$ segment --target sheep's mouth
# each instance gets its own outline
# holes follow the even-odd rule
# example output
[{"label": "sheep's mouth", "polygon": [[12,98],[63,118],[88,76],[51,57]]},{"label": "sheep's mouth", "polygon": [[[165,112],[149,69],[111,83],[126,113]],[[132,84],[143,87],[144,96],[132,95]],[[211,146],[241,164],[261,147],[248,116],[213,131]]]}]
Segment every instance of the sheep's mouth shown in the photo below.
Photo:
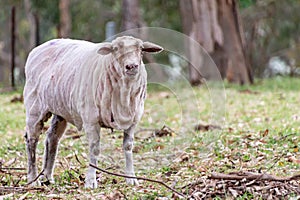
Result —
[{"label": "sheep's mouth", "polygon": [[134,76],[138,73],[137,70],[126,70],[126,72],[125,73],[129,76]]},{"label": "sheep's mouth", "polygon": [[134,68],[130,69],[126,69],[125,72],[128,76],[135,76],[138,72],[138,70]]}]

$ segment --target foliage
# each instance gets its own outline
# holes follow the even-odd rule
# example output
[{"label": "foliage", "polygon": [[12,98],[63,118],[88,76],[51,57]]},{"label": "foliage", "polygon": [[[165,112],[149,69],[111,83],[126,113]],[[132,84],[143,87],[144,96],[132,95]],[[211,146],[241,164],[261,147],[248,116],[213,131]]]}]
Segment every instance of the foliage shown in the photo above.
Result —
[{"label": "foliage", "polygon": [[[150,2],[146,0],[142,0],[140,4],[141,6],[141,15],[142,17],[145,22],[146,26],[155,27],[159,27],[168,28],[177,31],[182,31],[181,24],[179,8],[179,1],[157,0],[152,0],[150,4]],[[161,8],[163,8],[163,12]]]},{"label": "foliage", "polygon": [[241,0],[237,1],[239,2],[240,9],[241,7],[243,9],[248,7],[251,6],[256,3],[256,0]]},{"label": "foliage", "polygon": [[40,30],[41,42],[51,39],[54,37],[56,37],[55,32],[56,34],[56,29],[59,23],[59,11],[58,7],[59,3],[59,0],[45,1],[35,0],[31,0],[32,2],[33,9],[33,13],[36,13],[39,17]]},{"label": "foliage", "polygon": [[[145,112],[136,136],[134,154],[136,168],[139,176],[151,177],[157,180],[161,180],[169,185],[175,184],[177,189],[201,178],[207,177],[214,172],[228,172],[248,170],[254,172],[265,172],[280,176],[289,176],[299,173],[300,161],[300,136],[299,95],[298,88],[300,80],[295,78],[278,77],[273,79],[257,80],[253,86],[241,86],[226,84],[226,122],[223,126],[223,130],[212,130],[205,132],[195,132],[192,127],[186,129],[182,132],[177,131],[180,118],[176,115],[178,108],[178,103],[174,94],[166,89],[160,88],[156,91],[154,86],[149,91],[148,98],[145,105]],[[100,188],[92,191],[84,189],[84,174],[88,162],[85,136],[81,136],[71,125],[61,142],[54,175],[57,184],[50,186],[43,186],[40,190],[21,193],[14,191],[9,198],[19,198],[25,195],[26,198],[41,199],[58,198],[69,199],[106,198],[117,199],[124,196],[128,199],[155,199],[161,197],[172,198],[173,193],[159,185],[144,181],[140,182],[140,186],[127,186],[123,178],[111,176],[103,173],[97,173]],[[10,100],[20,93],[0,93],[0,134],[2,138],[0,146],[0,166],[12,169],[0,171],[0,186],[23,186],[26,182],[25,169],[14,170],[13,167],[26,167],[26,155],[23,137],[25,122],[24,108],[22,103],[11,103]],[[118,131],[112,134],[109,130],[102,130],[101,134],[102,148],[100,167],[116,172],[122,172],[124,161],[121,145],[122,141],[122,133]],[[210,97],[209,92],[205,87],[195,88],[196,95],[200,100],[201,120],[208,121],[210,117]],[[152,129],[161,128],[162,122],[175,132],[160,137],[153,135]],[[184,149],[174,145],[173,140],[183,134],[189,141]],[[46,134],[42,134],[38,148],[38,161],[40,170],[42,163],[43,141]],[[159,156],[167,157],[163,150],[172,149],[176,157],[165,163]],[[182,103],[188,105],[192,101],[186,88],[181,88],[181,92],[187,95],[185,99],[181,99]],[[236,198],[241,199],[256,198],[253,193],[247,192]],[[197,120],[190,116],[194,124]],[[0,195],[9,194],[0,191]],[[224,199],[224,195],[215,198]],[[159,154],[150,154],[155,151]],[[228,190],[226,195],[230,196]],[[159,165],[154,164],[158,161]]]},{"label": "foliage", "polygon": [[299,66],[300,64],[298,54],[299,45],[300,23],[300,15],[299,11],[300,7],[299,1],[293,0],[270,0],[266,1],[260,1],[253,5],[242,11],[243,20],[247,43],[252,65],[257,75],[261,75],[269,59],[273,56],[282,56],[290,62],[294,60],[297,62],[291,65]]},{"label": "foliage", "polygon": [[[256,75],[261,75],[271,56],[282,56],[291,61],[294,67],[300,66],[300,60],[297,53],[300,48],[299,40],[300,28],[300,15],[298,11],[300,8],[300,3],[296,0],[266,0],[262,1],[254,0],[239,0],[238,2],[241,10],[246,39],[247,48],[251,62],[252,67]],[[109,21],[116,21],[116,32],[119,32],[121,18],[122,4],[121,0],[114,1],[106,0],[97,1],[89,0],[82,1],[78,0],[72,0],[70,9],[72,21],[72,33],[70,37],[83,39],[96,42],[105,40],[105,24]],[[3,46],[3,51],[9,54],[10,48],[10,10],[12,6],[16,6],[17,18],[17,42],[16,47],[17,53],[17,68],[23,68],[29,50],[28,48],[30,29],[31,28],[26,15],[24,1],[18,0],[0,0],[1,8],[3,12],[0,13],[0,25],[3,29],[0,33],[0,54]],[[164,27],[178,31],[182,31],[182,25],[179,7],[179,1],[157,0],[148,1],[146,0],[140,0],[140,12],[142,20],[142,25]],[[57,30],[59,22],[59,13],[58,4],[59,0],[48,1],[34,0],[30,0],[33,7],[31,10],[39,16],[40,26],[40,41],[41,43],[47,40],[57,37]],[[0,62],[0,67],[8,69],[2,74],[8,74],[9,62]]]}]

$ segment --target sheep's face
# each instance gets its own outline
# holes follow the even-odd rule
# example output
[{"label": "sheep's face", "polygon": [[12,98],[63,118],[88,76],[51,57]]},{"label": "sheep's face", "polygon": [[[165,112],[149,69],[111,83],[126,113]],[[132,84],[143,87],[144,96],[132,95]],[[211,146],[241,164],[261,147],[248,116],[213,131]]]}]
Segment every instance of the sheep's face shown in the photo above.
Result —
[{"label": "sheep's face", "polygon": [[102,43],[103,47],[102,45],[98,51],[99,54],[104,55],[112,54],[114,59],[117,61],[119,69],[123,74],[124,75],[130,77],[135,77],[139,72],[141,68],[142,62],[142,58],[143,52],[148,52],[157,53],[163,50],[163,48],[159,46],[149,42],[144,42],[141,40],[133,37],[127,36],[122,36],[124,37],[119,37],[114,40],[110,43]]}]

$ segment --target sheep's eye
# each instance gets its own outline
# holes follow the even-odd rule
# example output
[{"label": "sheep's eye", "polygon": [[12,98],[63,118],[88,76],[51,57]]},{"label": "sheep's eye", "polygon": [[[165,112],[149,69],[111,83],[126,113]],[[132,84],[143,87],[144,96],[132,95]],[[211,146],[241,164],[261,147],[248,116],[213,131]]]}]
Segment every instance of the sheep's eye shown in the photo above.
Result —
[{"label": "sheep's eye", "polygon": [[113,47],[113,51],[117,51],[118,49],[118,47]]}]

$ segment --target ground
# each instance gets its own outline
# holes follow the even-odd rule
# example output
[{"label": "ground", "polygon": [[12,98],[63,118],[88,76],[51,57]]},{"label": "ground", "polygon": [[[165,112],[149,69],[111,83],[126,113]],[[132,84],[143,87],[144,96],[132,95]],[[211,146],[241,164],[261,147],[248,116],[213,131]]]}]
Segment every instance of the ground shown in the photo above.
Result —
[{"label": "ground", "polygon": [[[267,190],[262,183],[248,183],[249,190],[238,189],[234,185],[243,185],[243,181],[211,179],[212,174],[220,173],[225,174],[240,172],[267,174],[280,177],[289,177],[300,173],[300,94],[299,90],[300,79],[278,77],[272,79],[256,80],[254,85],[248,86],[238,86],[225,83],[226,100],[222,98],[222,90],[214,89],[210,86],[191,89],[183,87],[171,90],[166,87],[150,85],[145,106],[145,113],[136,132],[134,153],[136,170],[137,175],[161,181],[187,196],[192,195],[195,199],[203,197],[218,199],[230,198],[247,199],[265,199],[270,192],[265,194]],[[20,92],[8,92],[0,94],[0,198],[13,199],[157,199],[179,198],[175,193],[160,184],[141,180],[139,186],[129,186],[125,184],[124,178],[98,172],[99,189],[89,190],[84,189],[84,175],[88,162],[85,135],[70,125],[61,142],[55,170],[55,185],[44,186],[33,188],[26,187],[26,160],[25,145],[23,137],[25,124],[25,111],[22,102],[10,102],[14,98],[20,96]],[[101,154],[99,167],[115,173],[123,173],[124,160],[121,146],[122,140],[122,132],[103,129],[101,135]],[[269,185],[275,184],[273,197],[289,198],[299,196],[299,187],[293,191],[288,189],[287,185],[291,187],[300,185],[299,181],[284,182],[282,187],[276,182],[268,182]],[[44,133],[42,134],[38,148],[38,161],[40,170],[42,163]],[[225,109],[225,117],[222,110],[213,113],[215,102]],[[213,114],[218,114],[224,116],[226,121],[215,120]],[[221,190],[217,188],[219,183],[226,189]],[[198,131],[194,129],[196,125],[202,130]]]}]

